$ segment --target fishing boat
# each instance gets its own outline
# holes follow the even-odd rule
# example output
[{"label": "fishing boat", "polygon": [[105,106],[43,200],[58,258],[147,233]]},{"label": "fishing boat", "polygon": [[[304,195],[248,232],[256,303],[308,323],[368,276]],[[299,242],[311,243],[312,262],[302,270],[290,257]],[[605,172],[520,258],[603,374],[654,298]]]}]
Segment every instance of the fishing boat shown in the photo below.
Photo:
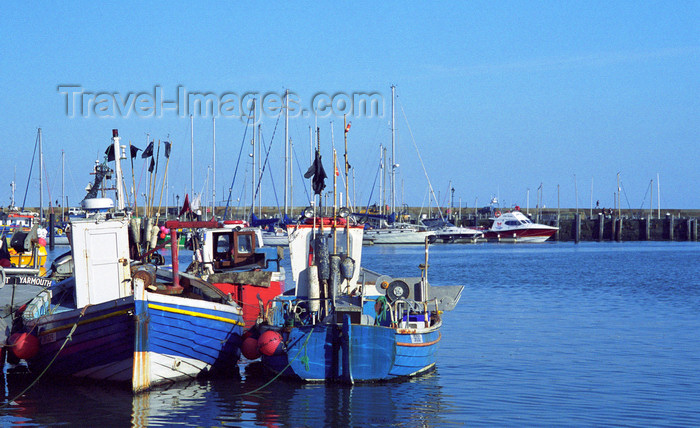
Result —
[{"label": "fishing boat", "polygon": [[39,275],[43,275],[47,272],[44,267],[47,256],[45,235],[47,231],[36,224],[27,230],[16,230],[10,238],[3,237],[0,241],[0,266],[8,268],[31,268],[39,270]]},{"label": "fishing boat", "polygon": [[[282,248],[261,248],[261,232],[259,228],[241,227],[231,227],[231,224],[211,224],[206,227],[201,227],[194,236],[193,246],[198,257],[186,270],[212,283],[212,285],[233,299],[242,309],[243,322],[246,330],[252,328],[262,320],[261,306],[285,291],[285,271],[280,265],[282,257]],[[168,221],[166,227],[183,227],[183,222]]]},{"label": "fishing boat", "polygon": [[[438,345],[441,339],[442,313],[453,309],[460,298],[464,286],[432,286],[428,281],[428,242],[424,263],[420,265],[421,277],[382,275],[361,266],[364,225],[349,224],[345,218],[310,218],[301,224],[288,226],[291,266],[295,286],[269,303],[266,322],[261,325],[257,344],[264,367],[284,376],[310,382],[329,381],[349,383],[398,379],[422,374],[435,368]],[[246,354],[246,342],[256,339],[246,338],[242,350]]]},{"label": "fishing boat", "polygon": [[[98,380],[129,383],[133,392],[140,392],[161,385],[194,378],[209,373],[237,373],[237,363],[240,353],[239,344],[244,323],[242,309],[231,297],[210,283],[190,274],[179,272],[177,244],[172,246],[172,270],[142,263],[132,257],[135,246],[130,240],[129,217],[125,210],[118,159],[115,164],[117,179],[117,205],[114,211],[96,213],[89,217],[71,220],[71,246],[73,275],[44,290],[27,305],[16,325],[11,346],[14,357],[26,360],[29,370],[39,376],[84,378]],[[114,129],[112,140],[117,153],[119,149],[118,132]],[[172,228],[172,241],[177,243],[177,230]]]},{"label": "fishing boat", "polygon": [[533,223],[530,219],[516,208],[515,210],[503,213],[496,211],[495,216],[491,219],[493,222],[491,228],[486,231],[485,238],[491,241],[512,242],[519,242],[540,243],[544,242],[557,232],[558,228],[556,227],[537,223]]},{"label": "fishing boat", "polygon": [[[26,265],[16,265],[16,258],[10,255],[11,251],[17,254],[16,249],[8,250],[8,242],[5,238],[0,243],[0,344],[7,345],[8,340],[15,313],[24,305],[30,301],[46,288],[52,285],[52,280],[43,277],[45,270],[43,264],[39,264],[40,257],[34,256],[31,262]],[[19,244],[16,239],[22,234],[27,235],[29,239],[22,239],[20,253],[38,254],[40,245],[37,240],[33,239],[32,231],[36,232],[36,225],[29,233],[19,232],[15,236],[15,245]],[[2,357],[2,348],[0,348],[0,357]]]}]

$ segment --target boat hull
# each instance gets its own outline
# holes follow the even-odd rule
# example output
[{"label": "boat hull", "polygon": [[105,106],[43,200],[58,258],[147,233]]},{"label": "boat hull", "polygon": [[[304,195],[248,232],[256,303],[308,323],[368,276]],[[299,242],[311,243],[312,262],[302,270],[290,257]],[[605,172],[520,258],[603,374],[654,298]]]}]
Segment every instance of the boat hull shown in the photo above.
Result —
[{"label": "boat hull", "polygon": [[27,360],[30,370],[39,373],[44,371],[51,376],[86,378],[105,381],[130,382],[135,393],[162,384],[191,379],[210,370],[236,372],[243,322],[239,307],[235,306],[146,292],[141,285],[136,285],[135,295],[80,309],[71,310],[52,315],[41,315],[33,321],[25,321],[25,329],[35,331],[41,343],[37,355]]},{"label": "boat hull", "polygon": [[434,232],[430,231],[417,231],[409,229],[394,229],[389,228],[385,229],[366,230],[363,238],[363,243],[374,244],[424,244],[426,239],[434,236]]},{"label": "boat hull", "polygon": [[511,242],[518,242],[541,243],[547,240],[556,233],[557,229],[555,228],[530,228],[526,229],[516,229],[495,231],[491,230],[485,233],[485,238],[490,241]]},{"label": "boat hull", "polygon": [[261,357],[265,367],[276,373],[308,382],[323,382],[328,381],[346,383],[388,381],[422,374],[434,368],[440,335],[440,323],[430,328],[417,330],[404,330],[381,326],[352,324],[345,322],[339,330],[338,325],[328,325],[306,326],[294,328],[289,334],[285,351],[277,355]]}]

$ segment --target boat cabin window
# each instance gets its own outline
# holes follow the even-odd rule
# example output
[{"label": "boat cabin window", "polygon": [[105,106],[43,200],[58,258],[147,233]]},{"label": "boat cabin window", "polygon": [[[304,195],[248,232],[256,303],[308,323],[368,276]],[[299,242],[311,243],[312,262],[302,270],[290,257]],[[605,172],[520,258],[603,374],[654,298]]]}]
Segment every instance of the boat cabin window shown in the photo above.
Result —
[{"label": "boat cabin window", "polygon": [[505,222],[506,225],[511,226],[516,226],[520,224],[520,222],[516,220],[509,220]]},{"label": "boat cabin window", "polygon": [[228,235],[220,235],[217,237],[216,244],[216,253],[228,253],[230,250],[230,236]]},{"label": "boat cabin window", "polygon": [[244,253],[251,253],[253,249],[253,235],[238,235],[237,238],[237,246],[239,254]]}]

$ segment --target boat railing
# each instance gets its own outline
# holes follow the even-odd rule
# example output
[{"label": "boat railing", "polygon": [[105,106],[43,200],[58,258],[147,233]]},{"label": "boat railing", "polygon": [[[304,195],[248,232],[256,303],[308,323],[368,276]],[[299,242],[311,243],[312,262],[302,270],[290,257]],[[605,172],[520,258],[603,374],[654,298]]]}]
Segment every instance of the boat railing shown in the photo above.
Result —
[{"label": "boat railing", "polygon": [[[283,325],[290,319],[297,321],[303,325],[315,325],[327,315],[322,316],[323,308],[327,302],[329,308],[333,302],[332,298],[302,298],[294,296],[286,296],[282,295],[274,298],[268,301],[264,308],[265,320],[272,325]],[[319,302],[319,311],[311,311],[311,302]]]},{"label": "boat railing", "polygon": [[[393,325],[399,328],[412,328],[427,327],[431,325],[431,313],[428,306],[429,302],[427,301],[416,301],[408,299],[399,299],[394,302],[393,308],[390,308],[392,324]],[[435,304],[437,309],[437,300],[435,299]]]}]

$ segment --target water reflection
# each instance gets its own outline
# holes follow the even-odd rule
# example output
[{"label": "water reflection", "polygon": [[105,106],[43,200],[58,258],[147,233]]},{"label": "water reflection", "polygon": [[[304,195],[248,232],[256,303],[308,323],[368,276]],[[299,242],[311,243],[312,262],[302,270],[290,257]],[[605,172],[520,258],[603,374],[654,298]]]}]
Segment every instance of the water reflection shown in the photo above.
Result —
[{"label": "water reflection", "polygon": [[[182,425],[193,426],[231,426],[254,425],[277,426],[433,426],[449,424],[449,405],[444,402],[438,374],[434,373],[402,382],[373,384],[343,385],[306,384],[277,379],[268,384],[270,377],[264,376],[253,366],[239,379],[211,379],[179,384],[133,396],[127,387],[110,384],[90,384],[86,382],[39,382],[0,413],[0,424],[6,426],[11,424],[89,426],[109,425],[142,427]],[[34,380],[27,372],[6,375],[5,403],[21,392]]]},{"label": "water reflection", "polygon": [[[400,382],[349,385],[329,384],[305,384],[279,379],[260,390],[268,378],[256,374],[247,376],[241,386],[241,392],[258,391],[253,394],[239,395],[232,396],[230,401],[240,401],[242,407],[254,412],[258,423],[274,426],[282,425],[301,426],[341,426],[440,425],[445,423],[444,415],[439,414],[445,408],[438,373],[431,373],[421,377]],[[249,373],[256,368],[249,368]]]}]

